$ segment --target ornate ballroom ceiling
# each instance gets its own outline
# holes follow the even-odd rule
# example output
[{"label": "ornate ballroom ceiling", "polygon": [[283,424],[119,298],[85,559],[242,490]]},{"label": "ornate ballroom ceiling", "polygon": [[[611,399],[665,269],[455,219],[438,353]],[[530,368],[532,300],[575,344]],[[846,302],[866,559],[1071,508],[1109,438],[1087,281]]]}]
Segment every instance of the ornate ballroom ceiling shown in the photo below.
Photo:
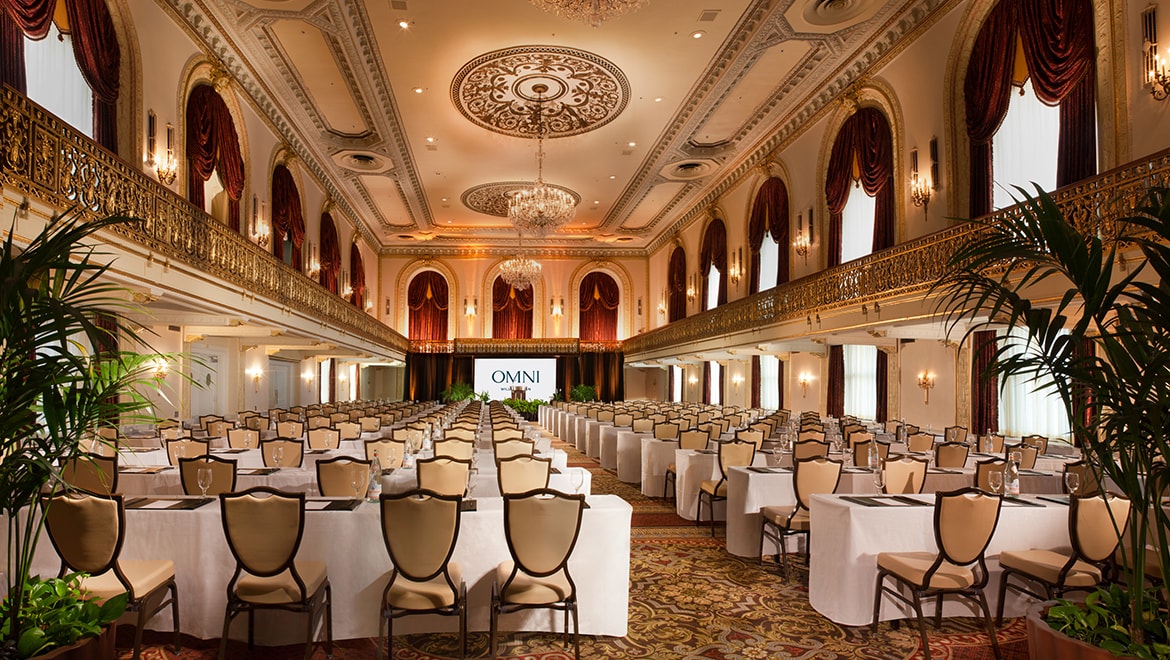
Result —
[{"label": "ornate ballroom ceiling", "polygon": [[536,178],[537,165],[532,112],[536,84],[548,85],[541,104],[546,130],[544,180],[581,200],[571,225],[538,241],[546,251],[602,250],[641,255],[716,200],[721,193],[840,96],[872,63],[893,52],[952,3],[947,0],[651,0],[638,10],[594,27],[550,14],[526,0],[160,0],[250,94],[334,200],[384,252],[454,252],[514,244],[517,237],[506,216],[507,194]]}]

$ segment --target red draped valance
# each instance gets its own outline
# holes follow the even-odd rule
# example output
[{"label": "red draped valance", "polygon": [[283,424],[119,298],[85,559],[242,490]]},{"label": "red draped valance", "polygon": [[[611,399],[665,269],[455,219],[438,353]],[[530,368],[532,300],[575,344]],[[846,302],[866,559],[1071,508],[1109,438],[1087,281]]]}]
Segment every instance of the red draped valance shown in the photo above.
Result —
[{"label": "red draped valance", "polygon": [[321,269],[320,282],[326,289],[334,293],[339,293],[338,281],[341,268],[341,259],[339,245],[339,241],[335,224],[330,214],[326,211],[321,217],[320,240],[320,265]]},{"label": "red draped valance", "polygon": [[291,173],[285,165],[277,165],[273,172],[271,197],[272,201],[272,228],[273,240],[272,247],[273,253],[279,260],[284,258],[284,236],[288,234],[293,246],[291,263],[294,268],[301,270],[301,249],[304,239],[305,229],[299,193]]},{"label": "red draped valance", "polygon": [[759,292],[760,266],[759,256],[766,232],[780,247],[777,268],[777,284],[788,281],[788,263],[789,205],[787,189],[783,181],[778,177],[770,177],[763,184],[757,194],[752,206],[748,229],[748,242],[751,264],[750,271],[749,294]]},{"label": "red draped valance", "polygon": [[448,283],[443,275],[433,270],[427,270],[418,274],[411,280],[408,290],[409,330],[409,339],[416,340],[447,341],[449,303]]},{"label": "red draped valance", "polygon": [[188,166],[188,200],[200,208],[204,208],[204,183],[217,171],[229,200],[229,211],[228,224],[233,230],[240,231],[240,200],[244,191],[245,172],[237,133],[227,105],[211,85],[198,85],[192,91],[188,99],[186,111],[186,155]]},{"label": "red draped valance", "polygon": [[364,300],[366,292],[366,282],[363,261],[358,245],[355,241],[351,246],[350,269],[350,285],[352,289],[352,301],[354,305],[360,309],[364,309]]},{"label": "red draped valance", "polygon": [[673,322],[685,318],[687,314],[686,305],[686,265],[685,250],[679,245],[671,254],[668,267],[668,322]]},{"label": "red draped valance", "polygon": [[720,273],[717,306],[727,303],[727,246],[725,225],[721,219],[715,217],[707,227],[700,246],[700,263],[699,274],[702,281],[702,289],[703,301],[707,301],[707,293],[708,283],[707,274],[712,266]]},{"label": "red draped valance", "polygon": [[851,185],[858,179],[866,193],[876,198],[872,246],[874,252],[894,245],[894,207],[892,134],[886,119],[878,108],[866,107],[860,109],[846,121],[837,134],[830,157],[825,186],[826,201],[829,208],[828,265],[833,266],[841,263],[842,226],[842,212],[848,200]]},{"label": "red draped valance", "polygon": [[519,291],[505,282],[501,277],[497,277],[493,284],[492,295],[493,327],[493,338],[502,339],[516,339],[533,338],[533,305],[534,295],[531,287]]},{"label": "red draped valance", "polygon": [[581,284],[579,295],[579,339],[587,341],[613,341],[617,339],[618,310],[620,301],[620,287],[614,279],[604,272],[594,271],[585,276]]}]

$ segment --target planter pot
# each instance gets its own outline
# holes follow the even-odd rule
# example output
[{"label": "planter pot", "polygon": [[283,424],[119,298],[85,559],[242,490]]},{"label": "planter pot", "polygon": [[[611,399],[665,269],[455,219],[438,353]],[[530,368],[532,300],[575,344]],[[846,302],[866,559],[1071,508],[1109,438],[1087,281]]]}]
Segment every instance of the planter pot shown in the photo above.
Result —
[{"label": "planter pot", "polygon": [[84,639],[70,646],[58,648],[40,656],[36,656],[35,660],[115,660],[116,656],[115,647],[115,626],[111,625],[105,627],[99,636]]},{"label": "planter pot", "polygon": [[1104,649],[1067,636],[1057,631],[1048,625],[1043,617],[1052,603],[1044,603],[1030,609],[1026,617],[1026,623],[1029,653],[1029,657],[1034,659],[1055,658],[1062,660],[1115,660],[1119,657]]}]

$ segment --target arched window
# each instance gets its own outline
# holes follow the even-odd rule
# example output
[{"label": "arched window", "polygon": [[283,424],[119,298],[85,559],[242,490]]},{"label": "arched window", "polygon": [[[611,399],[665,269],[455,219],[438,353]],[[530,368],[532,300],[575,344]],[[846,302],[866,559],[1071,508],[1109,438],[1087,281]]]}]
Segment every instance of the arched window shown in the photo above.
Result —
[{"label": "arched window", "polygon": [[526,339],[533,337],[533,302],[534,296],[532,287],[517,289],[506,282],[498,275],[493,284],[492,308],[493,338],[502,339]]},{"label": "arched window", "polygon": [[271,197],[272,201],[272,250],[274,255],[298,271],[302,270],[301,248],[304,240],[305,226],[301,208],[301,202],[298,190],[291,173],[285,165],[277,165],[273,172]]},{"label": "arched window", "polygon": [[580,285],[579,300],[579,339],[585,341],[617,341],[618,310],[620,299],[620,288],[615,280],[605,272],[595,271],[585,276]]},{"label": "arched window", "polygon": [[60,65],[62,60],[45,51],[56,49],[48,43],[32,46],[24,41],[25,35],[31,40],[56,39],[58,32],[65,35],[66,42],[71,43],[75,66],[70,67],[81,74],[92,95],[92,108],[89,121],[62,115],[70,123],[92,137],[99,144],[117,153],[116,105],[120,91],[120,50],[113,21],[104,0],[73,0],[64,3],[65,16],[55,14],[58,4],[57,0],[23,0],[19,3],[7,2],[0,9],[0,84],[7,83],[37,102],[56,112],[55,101],[44,93],[56,95],[57,91],[41,86],[45,82],[48,87],[73,86],[56,71],[44,68],[46,54]]},{"label": "arched window", "polygon": [[[878,108],[866,107],[860,109],[845,122],[838,133],[831,152],[825,186],[826,199],[829,211],[828,265],[832,266],[892,246],[894,242],[894,203],[892,135],[888,121]],[[846,236],[856,240],[845,241]]]},{"label": "arched window", "polygon": [[769,177],[760,188],[752,206],[748,229],[749,250],[751,259],[750,290],[753,294],[789,280],[788,246],[789,238],[789,209],[787,188],[779,177]]},{"label": "arched window", "polygon": [[356,242],[351,245],[350,262],[350,285],[352,292],[351,302],[359,309],[365,309],[366,283],[363,261],[360,250]]},{"label": "arched window", "polygon": [[753,356],[752,366],[753,386],[752,407],[776,410],[782,408],[784,379],[784,364],[777,356],[764,354]]},{"label": "arched window", "polygon": [[1054,0],[1045,3],[1026,0],[1000,0],[988,15],[973,44],[964,82],[967,135],[970,141],[970,216],[988,214],[994,207],[995,186],[1028,182],[1008,179],[1028,175],[1029,165],[1018,164],[1019,174],[997,171],[1008,166],[992,153],[1001,147],[996,135],[1005,127],[1010,131],[1019,118],[1012,117],[1010,123],[1005,117],[1028,111],[1017,107],[1016,90],[1029,81],[1036,97],[1047,106],[1059,106],[1057,148],[1037,149],[1032,130],[1041,131],[1043,123],[1051,124],[1051,119],[1034,120],[1017,129],[1028,136],[1028,160],[1040,155],[1049,161],[1041,167],[1051,170],[1055,162],[1055,187],[1065,186],[1097,173],[1095,101],[1096,97],[1094,20],[1091,0]]},{"label": "arched window", "polygon": [[339,241],[335,224],[330,213],[322,213],[320,233],[320,283],[328,290],[337,294],[339,290],[339,274],[341,270],[341,259],[339,245]]},{"label": "arched window", "polygon": [[702,239],[700,251],[700,277],[703,281],[702,297],[704,310],[727,303],[727,283],[726,279],[727,257],[726,230],[722,220],[715,217],[708,226]]},{"label": "arched window", "polygon": [[679,245],[673,251],[670,258],[668,268],[668,322],[673,322],[686,318],[687,313],[686,284],[686,263],[685,250]]},{"label": "arched window", "polygon": [[432,270],[427,270],[419,273],[412,279],[408,288],[409,327],[408,334],[410,339],[415,340],[446,341],[448,337],[448,319],[449,297],[448,283],[442,274]]},{"label": "arched window", "polygon": [[226,221],[229,227],[236,231],[240,231],[240,204],[245,182],[245,172],[237,133],[230,113],[225,103],[211,85],[197,85],[192,90],[187,102],[186,115],[186,152],[188,171],[187,199],[194,205],[204,210],[211,211],[205,203],[206,183],[215,173],[228,200]]}]

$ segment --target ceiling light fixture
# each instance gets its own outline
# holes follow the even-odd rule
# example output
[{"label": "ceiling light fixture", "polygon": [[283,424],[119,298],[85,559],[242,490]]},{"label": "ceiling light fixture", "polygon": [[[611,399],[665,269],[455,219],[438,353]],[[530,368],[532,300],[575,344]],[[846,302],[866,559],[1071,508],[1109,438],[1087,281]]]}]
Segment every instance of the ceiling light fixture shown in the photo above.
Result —
[{"label": "ceiling light fixture", "polygon": [[516,255],[503,262],[500,268],[500,275],[506,283],[518,290],[524,290],[530,287],[541,276],[541,264],[521,253],[521,239],[518,233],[518,246]]},{"label": "ceiling light fixture", "polygon": [[636,10],[644,4],[646,0],[530,0],[531,3],[545,11],[567,19],[580,21],[595,28],[600,27],[602,22]]},{"label": "ceiling light fixture", "polygon": [[546,185],[543,179],[544,138],[543,105],[543,94],[549,90],[547,85],[538,83],[532,86],[532,90],[537,94],[537,101],[533,114],[537,137],[538,175],[534,185],[514,192],[508,201],[508,217],[517,229],[529,231],[540,237],[550,231],[555,231],[571,221],[575,213],[575,199],[571,194],[559,188]]}]

